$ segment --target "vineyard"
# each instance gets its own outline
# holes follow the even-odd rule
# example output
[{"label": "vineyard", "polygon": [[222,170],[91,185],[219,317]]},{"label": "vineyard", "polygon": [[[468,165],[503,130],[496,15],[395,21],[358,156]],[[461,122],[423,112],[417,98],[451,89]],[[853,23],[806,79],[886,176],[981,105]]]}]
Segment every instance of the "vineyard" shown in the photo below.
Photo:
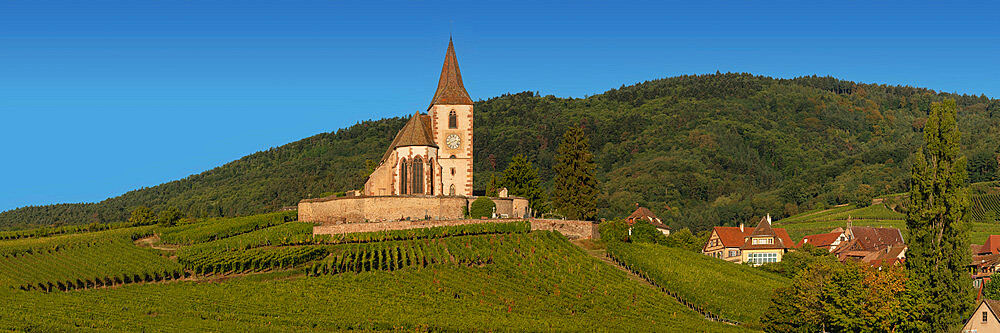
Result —
[{"label": "vineyard", "polygon": [[212,241],[245,233],[295,220],[298,212],[290,211],[231,218],[216,218],[204,220],[194,223],[165,228],[158,231],[162,243],[187,245]]},{"label": "vineyard", "polygon": [[319,258],[327,254],[327,249],[323,246],[299,246],[295,247],[263,248],[241,251],[203,252],[188,256],[179,256],[177,261],[192,271],[196,274],[209,274],[256,272],[265,270],[290,268]]},{"label": "vineyard", "polygon": [[138,227],[108,231],[37,238],[25,238],[0,242],[0,287],[16,288],[22,290],[39,290],[46,291],[79,289],[101,287],[139,282],[151,282],[181,278],[185,275],[180,265],[146,249],[137,248],[131,241],[140,237],[151,234],[151,227]]},{"label": "vineyard", "polygon": [[[651,330],[705,332],[745,331],[739,327],[710,322],[664,293],[629,279],[626,274],[586,254],[558,233],[545,231],[524,232],[504,223],[464,236],[427,236],[431,231],[416,231],[401,240],[281,247],[267,246],[235,251],[200,251],[181,261],[203,272],[248,272],[268,269],[255,263],[301,268],[233,277],[214,283],[186,282],[136,284],[122,288],[104,288],[75,292],[43,292],[0,287],[0,330],[71,331],[83,329],[190,331],[225,331],[237,328],[248,331],[360,330],[383,329],[429,331],[647,331]],[[196,260],[198,253],[216,255]],[[496,228],[510,228],[511,232],[498,232]],[[57,260],[50,257],[49,266]]]},{"label": "vineyard", "polygon": [[975,221],[988,222],[992,222],[996,223],[1000,218],[1000,194],[982,194],[971,196],[971,206],[969,212],[969,219]]},{"label": "vineyard", "polygon": [[109,240],[120,239],[134,240],[152,234],[152,227],[132,227],[134,228],[119,229],[107,231],[64,235],[35,238],[23,238],[5,241],[0,242],[0,257],[4,258],[21,255],[43,252],[47,253],[73,247],[86,246]]},{"label": "vineyard", "polygon": [[640,272],[659,285],[698,307],[725,318],[738,321],[753,327],[759,324],[763,314],[770,303],[770,297],[774,290],[790,283],[788,279],[747,266],[737,265],[697,253],[655,244],[610,242],[607,247],[608,253],[619,262],[626,263],[630,269]]}]

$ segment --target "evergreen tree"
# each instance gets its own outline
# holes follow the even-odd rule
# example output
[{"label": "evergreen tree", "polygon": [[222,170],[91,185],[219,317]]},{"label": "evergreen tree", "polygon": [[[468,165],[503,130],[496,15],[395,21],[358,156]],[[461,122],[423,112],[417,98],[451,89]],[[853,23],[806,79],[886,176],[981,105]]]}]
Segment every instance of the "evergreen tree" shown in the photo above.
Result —
[{"label": "evergreen tree", "polygon": [[595,218],[597,214],[598,183],[595,174],[594,156],[589,149],[589,143],[582,129],[577,127],[571,127],[564,133],[563,140],[557,149],[553,195],[553,203],[557,211],[571,219],[580,219],[591,220]]},{"label": "evergreen tree", "polygon": [[502,186],[507,188],[509,195],[522,197],[528,199],[530,207],[535,214],[545,211],[544,200],[544,194],[540,186],[540,182],[537,169],[529,162],[523,154],[519,154],[513,158],[502,174],[500,182]]},{"label": "evergreen tree", "polygon": [[911,202],[907,216],[907,226],[909,230],[909,247],[906,254],[906,264],[915,280],[914,287],[919,288],[925,296],[921,303],[919,319],[927,324],[928,329],[935,332],[952,330],[963,322],[972,305],[973,297],[970,280],[966,268],[970,260],[967,224],[964,220],[968,207],[966,161],[960,154],[960,136],[956,121],[956,104],[952,99],[941,102],[933,103],[924,130],[925,147],[917,152],[912,171],[910,198]]},{"label": "evergreen tree", "polygon": [[498,196],[498,190],[499,186],[496,177],[495,173],[491,173],[490,176],[490,180],[487,186],[486,195],[486,196],[490,197],[494,197]]}]

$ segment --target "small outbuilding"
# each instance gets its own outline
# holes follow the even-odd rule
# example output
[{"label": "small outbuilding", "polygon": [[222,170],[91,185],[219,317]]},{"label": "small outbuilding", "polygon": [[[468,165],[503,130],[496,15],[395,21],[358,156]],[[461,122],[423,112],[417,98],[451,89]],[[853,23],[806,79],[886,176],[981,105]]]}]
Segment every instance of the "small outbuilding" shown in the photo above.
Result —
[{"label": "small outbuilding", "polygon": [[665,235],[669,236],[670,232],[670,227],[662,223],[662,221],[652,212],[648,209],[644,207],[639,206],[636,204],[637,208],[630,216],[626,218],[626,222],[631,226],[638,222],[643,221],[649,222],[651,224],[659,231]]}]

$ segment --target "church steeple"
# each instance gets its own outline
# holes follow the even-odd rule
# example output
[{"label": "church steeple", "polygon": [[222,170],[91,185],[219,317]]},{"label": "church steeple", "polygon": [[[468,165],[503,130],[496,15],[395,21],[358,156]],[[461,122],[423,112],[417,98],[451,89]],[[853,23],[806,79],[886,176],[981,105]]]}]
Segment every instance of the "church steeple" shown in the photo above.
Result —
[{"label": "church steeple", "polygon": [[429,109],[435,105],[472,105],[473,101],[466,90],[463,83],[456,56],[451,38],[449,38],[449,43],[439,81],[437,89],[434,95]]}]

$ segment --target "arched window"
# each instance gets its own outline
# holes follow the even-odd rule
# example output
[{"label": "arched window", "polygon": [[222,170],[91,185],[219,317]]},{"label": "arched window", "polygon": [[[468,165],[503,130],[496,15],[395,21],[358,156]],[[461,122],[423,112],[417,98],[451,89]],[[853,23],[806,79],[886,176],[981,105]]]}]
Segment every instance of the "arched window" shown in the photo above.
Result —
[{"label": "arched window", "polygon": [[449,116],[449,127],[450,129],[454,129],[458,128],[457,123],[457,114],[455,110],[451,110]]},{"label": "arched window", "polygon": [[456,189],[453,183],[451,186],[450,184],[449,195],[454,196],[456,195]]},{"label": "arched window", "polygon": [[435,194],[434,189],[435,182],[434,181],[434,177],[435,171],[434,162],[433,158],[430,158],[428,162],[429,168],[429,173],[428,177],[429,181],[429,189],[428,194],[433,195]]},{"label": "arched window", "polygon": [[422,159],[419,157],[415,157],[412,162],[412,176],[411,174],[412,183],[411,194],[424,194],[424,189],[423,166]]},{"label": "arched window", "polygon": [[400,172],[399,170],[400,177],[400,190],[399,195],[408,194],[408,164],[406,159],[400,159]]}]

